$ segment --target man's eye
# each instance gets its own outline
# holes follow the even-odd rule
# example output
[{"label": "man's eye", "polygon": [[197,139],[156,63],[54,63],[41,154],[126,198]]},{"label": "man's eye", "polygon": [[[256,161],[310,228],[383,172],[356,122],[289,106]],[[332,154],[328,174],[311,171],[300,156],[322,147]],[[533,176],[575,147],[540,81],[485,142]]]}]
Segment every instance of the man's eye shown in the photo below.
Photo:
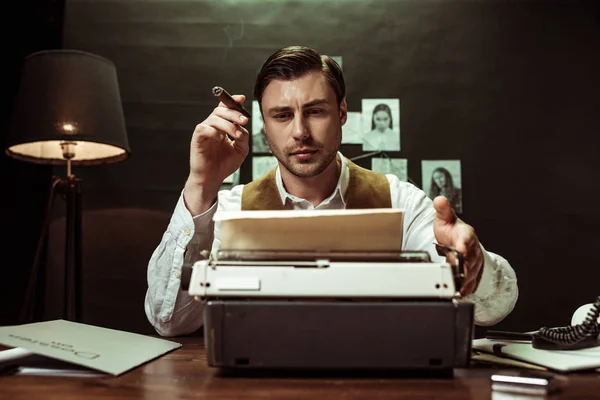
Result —
[{"label": "man's eye", "polygon": [[321,113],[324,111],[321,109],[311,109],[306,112],[309,114],[316,115]]},{"label": "man's eye", "polygon": [[280,120],[285,119],[289,117],[290,113],[281,113],[273,116],[274,119],[276,119]]}]

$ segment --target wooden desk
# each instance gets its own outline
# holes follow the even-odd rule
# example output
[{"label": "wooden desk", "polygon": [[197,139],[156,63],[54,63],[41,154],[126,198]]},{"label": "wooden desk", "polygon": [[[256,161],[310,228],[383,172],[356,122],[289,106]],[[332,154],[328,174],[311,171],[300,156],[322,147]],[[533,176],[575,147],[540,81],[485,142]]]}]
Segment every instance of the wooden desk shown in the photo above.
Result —
[{"label": "wooden desk", "polygon": [[[94,378],[79,378],[24,376],[0,376],[0,399],[80,399],[99,398],[116,400],[121,399],[239,399],[447,399],[501,399],[495,395],[491,396],[489,379],[494,369],[483,367],[456,370],[454,378],[383,377],[317,377],[263,376],[239,377],[221,376],[217,370],[207,367],[202,339],[198,337],[175,338],[183,347],[118,377]],[[587,399],[600,398],[600,374],[596,373],[564,375],[568,386],[560,393],[549,399]]]}]

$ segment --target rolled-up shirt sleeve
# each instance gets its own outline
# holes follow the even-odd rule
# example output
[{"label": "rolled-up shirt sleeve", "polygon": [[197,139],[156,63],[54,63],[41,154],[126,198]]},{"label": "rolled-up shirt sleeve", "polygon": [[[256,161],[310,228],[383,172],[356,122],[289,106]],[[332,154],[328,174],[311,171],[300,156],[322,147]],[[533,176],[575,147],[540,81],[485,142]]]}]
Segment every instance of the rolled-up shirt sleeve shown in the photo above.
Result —
[{"label": "rolled-up shirt sleeve", "polygon": [[176,336],[192,333],[202,326],[202,303],[196,300],[185,291],[181,290],[181,282],[182,268],[184,264],[191,265],[201,257],[201,250],[211,250],[213,238],[213,216],[217,208],[216,203],[203,214],[193,217],[185,206],[182,191],[168,226],[159,244],[151,256],[148,267],[147,276],[148,287],[145,299],[145,310],[147,318],[160,336]]},{"label": "rolled-up shirt sleeve", "polygon": [[475,323],[479,325],[488,326],[496,324],[506,317],[515,307],[518,296],[518,289],[516,273],[506,259],[496,254],[487,251],[481,246],[484,256],[484,266],[480,281],[475,291],[463,299],[473,302],[475,306]]}]

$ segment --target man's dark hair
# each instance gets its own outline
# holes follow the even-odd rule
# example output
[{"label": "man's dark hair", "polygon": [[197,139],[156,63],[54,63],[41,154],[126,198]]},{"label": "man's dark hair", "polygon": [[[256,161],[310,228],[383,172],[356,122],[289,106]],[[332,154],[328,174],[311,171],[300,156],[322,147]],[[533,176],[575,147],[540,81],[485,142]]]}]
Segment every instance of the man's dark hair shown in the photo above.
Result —
[{"label": "man's dark hair", "polygon": [[339,65],[330,57],[325,55],[321,55],[316,51],[310,48],[302,46],[291,46],[279,50],[272,54],[264,63],[257,77],[254,90],[254,96],[261,106],[262,110],[262,97],[265,89],[272,80],[291,80],[299,78],[308,72],[317,71],[321,71],[329,84],[335,92],[338,105],[338,107],[345,96],[345,84],[342,71]]}]

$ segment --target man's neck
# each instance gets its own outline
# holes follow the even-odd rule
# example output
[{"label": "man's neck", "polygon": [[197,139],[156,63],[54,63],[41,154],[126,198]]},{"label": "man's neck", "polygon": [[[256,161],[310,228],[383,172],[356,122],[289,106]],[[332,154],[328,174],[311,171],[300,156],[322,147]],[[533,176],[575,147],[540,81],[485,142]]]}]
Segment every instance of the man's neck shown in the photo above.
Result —
[{"label": "man's neck", "polygon": [[280,168],[281,175],[283,184],[287,192],[292,195],[307,200],[316,207],[333,193],[337,185],[341,171],[341,161],[339,153],[334,160],[322,173],[316,176],[308,178],[301,178],[292,174],[284,168]]}]

